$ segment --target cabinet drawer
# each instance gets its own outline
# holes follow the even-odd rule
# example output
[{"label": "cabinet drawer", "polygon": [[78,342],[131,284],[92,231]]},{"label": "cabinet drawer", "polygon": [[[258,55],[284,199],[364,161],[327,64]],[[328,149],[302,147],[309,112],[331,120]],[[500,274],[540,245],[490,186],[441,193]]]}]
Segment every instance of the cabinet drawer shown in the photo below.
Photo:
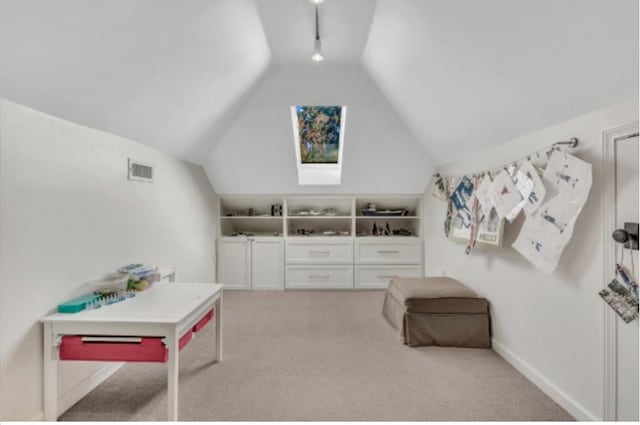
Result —
[{"label": "cabinet drawer", "polygon": [[375,241],[356,241],[356,259],[357,263],[366,264],[422,264],[422,254],[421,245],[419,240],[414,240],[410,241],[387,241],[383,242]]},{"label": "cabinet drawer", "polygon": [[318,241],[288,241],[286,248],[286,256],[288,264],[340,264],[353,262],[353,243],[349,240],[337,241],[333,240],[324,242]]},{"label": "cabinet drawer", "polygon": [[293,288],[324,289],[347,288],[353,288],[353,266],[321,266],[317,267],[309,266],[287,266],[286,288]]},{"label": "cabinet drawer", "polygon": [[422,273],[421,266],[409,265],[411,266],[357,266],[355,276],[355,288],[387,288],[391,279],[399,277],[421,277]]}]

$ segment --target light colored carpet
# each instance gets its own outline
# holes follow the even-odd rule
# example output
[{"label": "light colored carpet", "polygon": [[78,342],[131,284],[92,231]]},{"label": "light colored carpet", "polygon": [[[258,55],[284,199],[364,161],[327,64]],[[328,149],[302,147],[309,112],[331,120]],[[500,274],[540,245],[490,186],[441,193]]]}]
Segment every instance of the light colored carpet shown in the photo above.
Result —
[{"label": "light colored carpet", "polygon": [[[224,362],[213,364],[213,325],[208,325],[181,353],[179,396],[179,419],[192,421],[249,420],[482,420],[572,420],[572,417],[491,350],[429,347],[411,348],[401,345],[399,337],[381,317],[383,291],[279,292],[228,292],[224,295]],[[166,364],[128,364],[64,414],[60,420],[140,420],[166,420]]]}]

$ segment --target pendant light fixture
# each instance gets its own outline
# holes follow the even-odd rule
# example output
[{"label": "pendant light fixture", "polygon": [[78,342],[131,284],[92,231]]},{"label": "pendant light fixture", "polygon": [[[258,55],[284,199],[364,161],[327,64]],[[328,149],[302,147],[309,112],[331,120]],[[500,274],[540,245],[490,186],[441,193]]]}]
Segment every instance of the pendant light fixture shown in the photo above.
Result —
[{"label": "pendant light fixture", "polygon": [[313,53],[311,59],[316,62],[320,62],[324,60],[319,32],[319,11],[318,13],[319,5],[324,0],[310,0],[315,6],[315,36]]}]

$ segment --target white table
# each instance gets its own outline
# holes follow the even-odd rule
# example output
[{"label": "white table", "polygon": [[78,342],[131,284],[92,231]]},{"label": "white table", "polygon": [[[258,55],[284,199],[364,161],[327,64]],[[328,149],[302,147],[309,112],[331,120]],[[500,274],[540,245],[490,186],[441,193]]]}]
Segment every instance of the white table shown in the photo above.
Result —
[{"label": "white table", "polygon": [[189,331],[212,307],[215,311],[216,345],[216,362],[222,361],[222,285],[210,283],[154,283],[150,289],[138,293],[136,297],[97,309],[68,314],[56,313],[40,319],[44,325],[44,411],[46,420],[56,420],[58,416],[57,408],[58,398],[57,389],[58,385],[57,366],[61,337],[65,335],[108,336],[162,337],[168,350],[168,419],[176,422],[178,413],[179,337]]}]

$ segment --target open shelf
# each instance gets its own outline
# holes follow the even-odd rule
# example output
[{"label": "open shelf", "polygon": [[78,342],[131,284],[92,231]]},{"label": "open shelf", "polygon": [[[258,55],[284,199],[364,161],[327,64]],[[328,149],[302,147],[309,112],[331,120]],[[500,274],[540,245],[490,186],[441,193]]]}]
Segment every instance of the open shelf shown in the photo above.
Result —
[{"label": "open shelf", "polygon": [[280,217],[272,211],[272,207],[277,208],[279,212],[283,204],[283,199],[278,197],[234,197],[220,197],[220,217]]}]

